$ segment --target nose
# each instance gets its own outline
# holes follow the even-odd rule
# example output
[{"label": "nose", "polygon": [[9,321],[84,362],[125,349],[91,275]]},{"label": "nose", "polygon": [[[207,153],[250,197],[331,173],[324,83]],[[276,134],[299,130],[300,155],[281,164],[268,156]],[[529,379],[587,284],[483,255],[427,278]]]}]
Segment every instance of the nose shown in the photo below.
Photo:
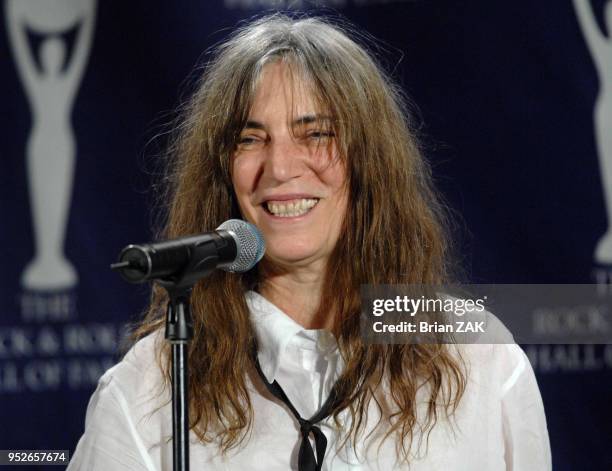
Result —
[{"label": "nose", "polygon": [[286,135],[270,140],[267,149],[262,177],[275,181],[277,183],[283,183],[300,176],[304,173],[305,165],[303,151],[291,135]]}]

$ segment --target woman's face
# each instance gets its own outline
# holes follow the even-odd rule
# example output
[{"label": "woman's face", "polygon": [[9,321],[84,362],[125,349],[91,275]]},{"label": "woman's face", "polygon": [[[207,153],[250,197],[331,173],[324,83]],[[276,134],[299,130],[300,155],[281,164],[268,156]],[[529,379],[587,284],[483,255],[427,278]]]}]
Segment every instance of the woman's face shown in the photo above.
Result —
[{"label": "woman's face", "polygon": [[261,230],[266,242],[266,258],[282,266],[324,266],[337,242],[347,207],[346,169],[338,155],[331,124],[323,111],[318,109],[313,98],[304,84],[290,78],[286,65],[280,62],[265,65],[259,81],[246,126],[241,132],[232,165],[232,182],[243,217]]}]

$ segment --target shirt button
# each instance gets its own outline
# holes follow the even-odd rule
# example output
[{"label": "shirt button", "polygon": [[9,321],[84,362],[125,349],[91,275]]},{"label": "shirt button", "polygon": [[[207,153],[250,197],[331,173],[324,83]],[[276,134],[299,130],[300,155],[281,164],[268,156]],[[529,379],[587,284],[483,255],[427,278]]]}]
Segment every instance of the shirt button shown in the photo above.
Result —
[{"label": "shirt button", "polygon": [[327,331],[322,331],[317,341],[317,348],[321,353],[326,353],[332,350],[336,345],[336,340],[334,336],[331,332]]}]

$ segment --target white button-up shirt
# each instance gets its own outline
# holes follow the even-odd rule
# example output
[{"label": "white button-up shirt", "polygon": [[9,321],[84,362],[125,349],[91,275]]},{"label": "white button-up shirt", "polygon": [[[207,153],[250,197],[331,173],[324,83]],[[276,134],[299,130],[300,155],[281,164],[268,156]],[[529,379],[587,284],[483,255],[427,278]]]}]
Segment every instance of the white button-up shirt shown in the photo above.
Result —
[{"label": "white button-up shirt", "polygon": [[[448,420],[442,411],[429,437],[415,429],[410,465],[397,461],[393,436],[381,442],[386,430],[378,428],[367,440],[361,437],[355,450],[350,441],[343,444],[331,418],[319,424],[329,441],[322,469],[328,471],[354,470],[467,471],[546,471],[551,469],[550,449],[543,406],[535,378],[527,357],[516,344],[458,346],[468,368],[467,387],[455,414]],[[156,352],[164,338],[159,332],[139,341],[122,361],[104,374],[88,406],[84,433],[68,467],[68,471],[172,470],[172,432],[170,392],[162,389],[162,376],[156,361]],[[321,407],[342,370],[343,364],[334,336],[329,331],[305,329],[256,292],[248,292],[246,297],[259,346],[259,359],[262,370],[269,382],[277,380],[301,416],[308,419]],[[301,437],[298,423],[286,406],[271,396],[263,385],[249,381],[248,386],[254,412],[252,431],[244,442],[223,457],[215,444],[203,444],[190,432],[190,467],[194,470],[247,470],[276,471],[297,470],[297,457]],[[373,429],[380,415],[375,404],[370,404],[365,436]],[[422,412],[426,405],[426,396],[418,395],[416,408]]]}]

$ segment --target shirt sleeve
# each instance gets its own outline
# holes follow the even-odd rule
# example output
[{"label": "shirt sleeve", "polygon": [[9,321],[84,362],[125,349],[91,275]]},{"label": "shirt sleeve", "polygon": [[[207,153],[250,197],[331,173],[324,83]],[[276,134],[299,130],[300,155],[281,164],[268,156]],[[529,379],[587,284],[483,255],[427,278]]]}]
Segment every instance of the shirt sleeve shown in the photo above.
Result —
[{"label": "shirt sleeve", "polygon": [[514,367],[511,373],[502,386],[502,421],[505,450],[505,460],[508,471],[548,471],[552,470],[550,445],[543,404],[534,373],[528,358],[520,347],[516,345],[510,345]]},{"label": "shirt sleeve", "polygon": [[123,393],[113,377],[111,368],[100,380],[97,388],[90,400],[87,410],[85,424],[85,431],[79,442],[66,471],[154,471],[158,469],[147,451],[142,438],[136,428],[128,403]]}]

